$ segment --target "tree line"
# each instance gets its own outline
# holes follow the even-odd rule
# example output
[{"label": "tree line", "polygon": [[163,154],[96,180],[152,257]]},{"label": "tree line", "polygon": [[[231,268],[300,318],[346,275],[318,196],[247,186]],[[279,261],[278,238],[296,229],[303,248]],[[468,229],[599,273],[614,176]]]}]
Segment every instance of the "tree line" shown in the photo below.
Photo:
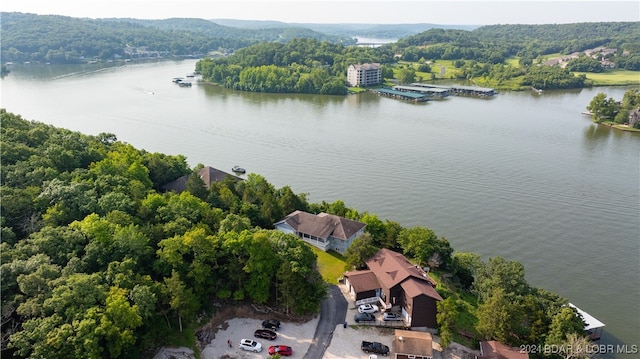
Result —
[{"label": "tree line", "polygon": [[[585,108],[590,112],[594,122],[598,123],[605,122],[609,122],[617,124],[626,124],[634,128],[640,129],[640,100],[640,90],[636,89],[632,89],[625,92],[621,101],[619,101],[611,97],[607,98],[606,93],[598,93]],[[633,114],[634,110],[637,113],[634,118]]]},{"label": "tree line", "polygon": [[202,56],[212,51],[231,51],[260,42],[280,41],[285,42],[297,37],[315,38],[332,42],[353,43],[353,38],[329,35],[307,29],[295,28],[276,28],[256,30],[235,28],[219,25],[207,20],[199,19],[176,19],[154,20],[120,19],[89,19],[52,15],[40,15],[9,12],[1,12],[2,22],[0,29],[2,40],[1,49],[3,56],[2,62],[18,62],[81,63],[94,58],[105,60],[131,57],[125,51],[126,46],[141,48],[174,56],[196,55]]}]

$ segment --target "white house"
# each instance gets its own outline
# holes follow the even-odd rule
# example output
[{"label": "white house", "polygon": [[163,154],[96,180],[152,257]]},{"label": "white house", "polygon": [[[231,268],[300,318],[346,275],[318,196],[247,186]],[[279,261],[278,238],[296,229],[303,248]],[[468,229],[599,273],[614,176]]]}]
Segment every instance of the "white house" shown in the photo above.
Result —
[{"label": "white house", "polygon": [[294,211],[282,220],[274,224],[276,229],[286,233],[294,234],[306,242],[319,248],[325,251],[334,250],[342,254],[344,254],[355,238],[363,234],[366,224],[356,221],[334,215],[323,213],[316,215],[301,211]]}]

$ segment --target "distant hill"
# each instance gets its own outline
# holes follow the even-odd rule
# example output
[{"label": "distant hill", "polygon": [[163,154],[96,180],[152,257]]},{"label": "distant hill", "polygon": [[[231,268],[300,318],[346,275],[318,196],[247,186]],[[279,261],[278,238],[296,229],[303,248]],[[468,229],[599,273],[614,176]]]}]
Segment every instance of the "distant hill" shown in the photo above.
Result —
[{"label": "distant hill", "polygon": [[306,28],[296,27],[279,27],[267,29],[257,29],[237,28],[221,25],[204,19],[176,18],[161,20],[145,20],[125,18],[98,19],[78,18],[64,16],[1,12],[2,19],[0,31],[2,58],[2,62],[17,62],[36,61],[54,63],[80,63],[91,59],[110,60],[122,58],[180,56],[191,56],[200,57],[212,51],[228,52],[260,42],[287,42],[295,38],[308,38],[342,44],[356,44],[352,37],[327,34]]},{"label": "distant hill", "polygon": [[295,23],[288,23],[276,21],[241,20],[231,19],[210,19],[216,24],[238,28],[253,29],[280,28],[299,27],[309,29],[323,33],[337,36],[358,37],[364,37],[386,39],[397,39],[421,33],[433,28],[446,29],[473,30],[480,27],[479,25],[443,25],[426,23],[408,24],[352,24],[348,23],[340,24]]}]

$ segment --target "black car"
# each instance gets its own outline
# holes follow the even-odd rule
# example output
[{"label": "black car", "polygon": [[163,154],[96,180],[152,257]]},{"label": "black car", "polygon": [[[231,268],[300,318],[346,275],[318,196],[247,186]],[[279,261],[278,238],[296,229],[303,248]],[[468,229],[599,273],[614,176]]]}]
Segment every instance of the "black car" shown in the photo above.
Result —
[{"label": "black car", "polygon": [[257,338],[261,338],[269,340],[275,340],[277,336],[278,335],[274,332],[270,330],[266,329],[259,329],[254,332],[254,336]]},{"label": "black car", "polygon": [[266,329],[274,330],[274,331],[280,328],[280,323],[278,320],[274,319],[270,319],[262,322],[262,327]]},{"label": "black car", "polygon": [[357,324],[358,323],[362,321],[374,321],[376,320],[374,315],[369,313],[359,313],[354,316],[354,320]]}]

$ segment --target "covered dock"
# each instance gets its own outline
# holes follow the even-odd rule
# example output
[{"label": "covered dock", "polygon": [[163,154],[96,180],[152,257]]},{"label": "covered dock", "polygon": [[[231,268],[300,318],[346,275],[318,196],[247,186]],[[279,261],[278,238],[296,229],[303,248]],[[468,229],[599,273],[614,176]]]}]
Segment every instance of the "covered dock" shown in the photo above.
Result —
[{"label": "covered dock", "polygon": [[575,309],[582,317],[585,323],[585,334],[589,336],[593,340],[597,340],[601,338],[603,330],[605,324],[601,322],[597,319],[588,313],[582,310],[573,304],[569,302],[569,306]]},{"label": "covered dock", "polygon": [[470,86],[454,85],[450,86],[438,85],[422,83],[412,83],[411,86],[417,87],[421,87],[439,89],[448,89],[450,94],[457,95],[467,95],[483,97],[489,97],[495,95],[496,93],[495,89],[482,87]]},{"label": "covered dock", "polygon": [[404,91],[400,91],[392,89],[386,88],[381,88],[379,89],[373,90],[373,92],[386,97],[408,101],[419,102],[423,102],[428,100],[428,96],[425,94],[413,92]]},{"label": "covered dock", "polygon": [[394,90],[406,92],[412,92],[421,93],[427,95],[431,97],[445,97],[449,95],[449,88],[434,88],[419,86],[398,85],[393,87]]}]

